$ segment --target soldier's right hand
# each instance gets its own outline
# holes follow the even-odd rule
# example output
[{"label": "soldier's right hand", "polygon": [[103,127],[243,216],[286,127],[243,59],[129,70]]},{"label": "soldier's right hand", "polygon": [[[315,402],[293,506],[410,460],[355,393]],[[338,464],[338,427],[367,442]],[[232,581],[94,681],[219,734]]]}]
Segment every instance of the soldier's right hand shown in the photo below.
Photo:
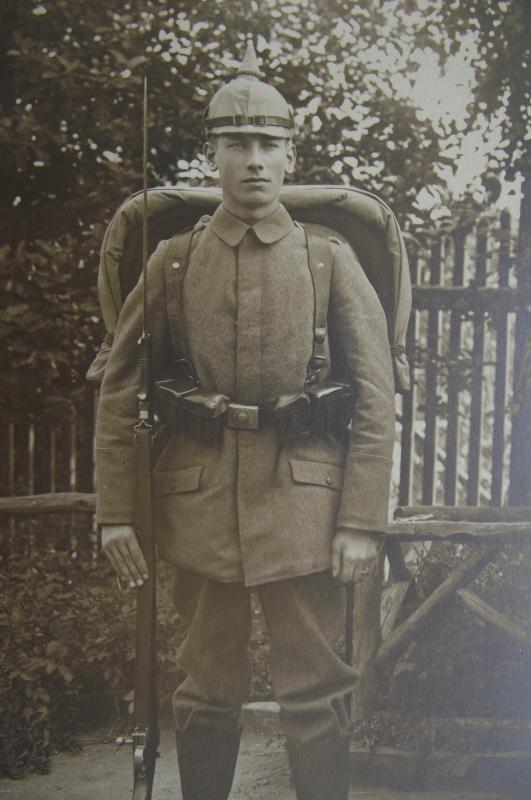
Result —
[{"label": "soldier's right hand", "polygon": [[111,525],[103,525],[101,531],[103,552],[109,560],[119,579],[132,588],[141,586],[148,578],[148,571],[146,562],[133,527],[129,524],[113,524]]}]

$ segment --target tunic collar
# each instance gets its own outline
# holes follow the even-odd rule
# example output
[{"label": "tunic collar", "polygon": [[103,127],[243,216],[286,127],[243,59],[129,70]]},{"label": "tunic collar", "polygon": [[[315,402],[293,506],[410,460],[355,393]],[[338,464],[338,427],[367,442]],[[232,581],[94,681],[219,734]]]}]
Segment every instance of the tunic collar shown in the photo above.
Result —
[{"label": "tunic collar", "polygon": [[210,229],[229,246],[236,247],[240,244],[247,231],[251,228],[259,240],[264,244],[271,244],[278,241],[292,231],[294,227],[294,223],[285,207],[279,203],[277,207],[271,214],[252,225],[249,225],[225,209],[223,205],[217,208],[209,224]]}]

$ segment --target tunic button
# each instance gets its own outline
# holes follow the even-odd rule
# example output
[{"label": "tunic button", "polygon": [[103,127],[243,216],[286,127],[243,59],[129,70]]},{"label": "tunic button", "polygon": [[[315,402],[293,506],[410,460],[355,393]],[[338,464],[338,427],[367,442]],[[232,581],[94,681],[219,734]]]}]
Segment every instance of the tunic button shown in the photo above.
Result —
[{"label": "tunic button", "polygon": [[332,486],[334,482],[332,477],[329,475],[327,475],[325,479],[326,484],[330,486]]},{"label": "tunic button", "polygon": [[324,269],[325,263],[321,261],[317,263],[317,267],[322,269],[323,267]]},{"label": "tunic button", "polygon": [[180,262],[176,261],[174,261],[171,265],[171,267],[175,270],[179,269],[181,265],[180,266]]},{"label": "tunic button", "polygon": [[249,419],[249,413],[246,411],[238,411],[236,415],[236,419],[240,424],[244,424],[248,423]]}]

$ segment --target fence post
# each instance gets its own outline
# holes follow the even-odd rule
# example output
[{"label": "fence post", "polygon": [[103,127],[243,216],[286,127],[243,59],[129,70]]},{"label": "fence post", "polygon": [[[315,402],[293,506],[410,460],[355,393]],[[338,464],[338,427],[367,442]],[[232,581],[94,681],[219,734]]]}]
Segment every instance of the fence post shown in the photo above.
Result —
[{"label": "fence post", "polygon": [[515,409],[512,425],[509,499],[510,505],[524,505],[531,504],[531,313],[529,309],[529,301],[531,290],[531,166],[527,166],[524,170],[517,250],[517,275],[519,294],[523,301],[516,314],[514,368],[514,384],[513,405]]},{"label": "fence post", "polygon": [[[422,484],[422,505],[434,504],[437,437],[437,409],[438,403],[437,392],[438,370],[437,359],[440,343],[440,315],[438,309],[431,306],[428,312],[427,346],[428,358],[426,366],[426,391],[424,457]],[[442,236],[438,236],[432,245],[430,257],[430,285],[439,285],[441,280]]]},{"label": "fence post", "polygon": [[[499,309],[495,310],[496,338],[496,356],[492,456],[491,504],[497,506],[502,504],[504,484],[504,465],[505,431],[506,424],[505,413],[507,382],[508,342],[508,315],[506,309]],[[507,287],[509,283],[509,273],[511,262],[510,238],[511,230],[511,218],[509,212],[505,210],[501,213],[500,224],[501,238],[499,252],[499,287]]]},{"label": "fence post", "polygon": [[[462,323],[460,310],[452,309],[450,313],[448,364],[448,398],[445,472],[444,481],[444,501],[446,505],[454,505],[456,501],[457,471],[459,456],[459,405],[460,383],[460,364],[459,359],[461,344],[461,333]],[[454,242],[454,255],[452,279],[452,286],[463,286],[464,272],[465,246],[467,235],[464,225],[460,224],[456,229],[453,236]]]},{"label": "fence post", "polygon": [[[473,318],[472,375],[470,393],[471,412],[470,417],[470,427],[468,447],[468,464],[467,505],[476,505],[479,499],[480,489],[480,475],[482,444],[483,401],[483,369],[485,342],[485,313],[481,310],[475,310]],[[476,239],[477,245],[476,256],[475,282],[478,287],[484,286],[486,282],[487,270],[487,231],[484,225],[479,224]]]},{"label": "fence post", "polygon": [[[404,393],[402,397],[402,418],[399,497],[398,499],[399,505],[409,505],[412,501],[413,468],[415,448],[415,413],[416,401],[415,348],[417,342],[418,320],[418,312],[413,308],[409,322],[406,339],[406,348],[410,364],[411,387],[409,392]],[[411,278],[412,284],[416,284],[418,280],[418,252],[415,252],[410,260]]]}]

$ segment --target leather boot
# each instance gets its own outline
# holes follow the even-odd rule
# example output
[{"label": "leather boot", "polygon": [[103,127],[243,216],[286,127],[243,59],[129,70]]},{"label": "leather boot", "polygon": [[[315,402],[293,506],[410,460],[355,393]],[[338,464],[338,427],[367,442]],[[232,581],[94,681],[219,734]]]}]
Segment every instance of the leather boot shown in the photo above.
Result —
[{"label": "leather boot", "polygon": [[177,753],[183,800],[227,800],[232,786],[241,735],[241,728],[232,729],[203,726],[194,726],[176,735]]},{"label": "leather boot", "polygon": [[296,792],[297,800],[348,800],[349,786],[349,738],[329,738],[312,741],[298,745],[288,744],[288,756]]}]

